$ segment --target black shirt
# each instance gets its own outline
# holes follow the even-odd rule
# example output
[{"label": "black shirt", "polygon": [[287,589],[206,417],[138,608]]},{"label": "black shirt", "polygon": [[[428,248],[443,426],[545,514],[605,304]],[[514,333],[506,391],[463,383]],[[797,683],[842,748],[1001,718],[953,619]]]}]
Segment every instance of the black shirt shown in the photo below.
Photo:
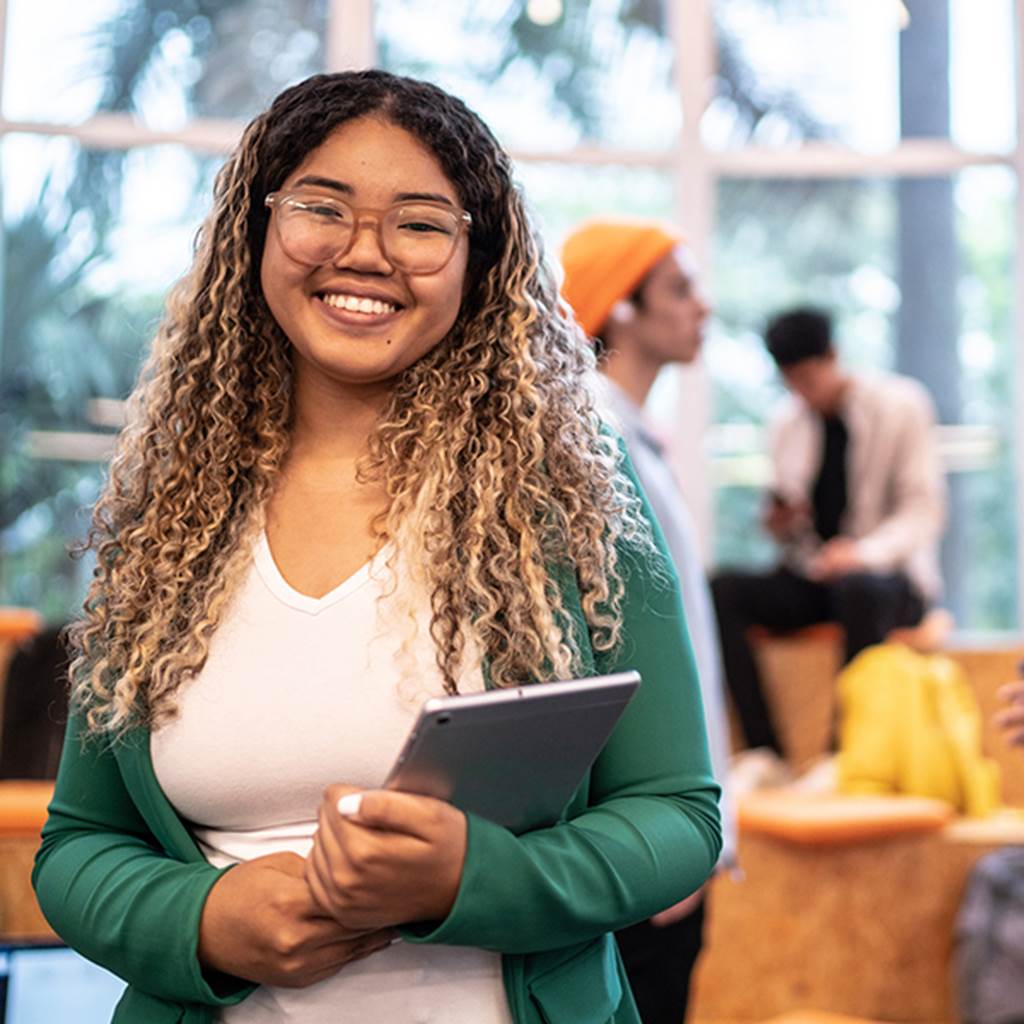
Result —
[{"label": "black shirt", "polygon": [[815,530],[822,540],[829,540],[839,534],[841,521],[847,504],[846,456],[848,441],[847,429],[840,416],[822,416],[824,435],[822,462],[812,492],[812,499]]}]

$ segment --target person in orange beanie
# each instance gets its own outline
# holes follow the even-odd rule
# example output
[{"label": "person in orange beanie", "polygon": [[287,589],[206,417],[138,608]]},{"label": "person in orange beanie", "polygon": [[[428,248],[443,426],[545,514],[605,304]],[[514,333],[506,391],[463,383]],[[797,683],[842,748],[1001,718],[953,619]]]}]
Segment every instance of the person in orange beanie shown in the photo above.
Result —
[{"label": "person in orange beanie", "polygon": [[[690,363],[698,356],[710,308],[699,287],[693,252],[670,226],[652,222],[608,219],[588,222],[568,235],[561,254],[565,277],[561,291],[582,329],[594,340],[603,377],[605,405],[622,434],[641,483],[665,535],[678,574],[701,686],[715,778],[724,787],[721,806],[724,843],[719,865],[730,865],[734,861],[735,823],[724,786],[728,767],[728,747],[718,640],[710,594],[700,558],[695,528],[659,440],[644,418],[643,405],[660,370],[669,363]],[[678,1024],[685,1019],[690,975],[701,948],[705,901],[703,889],[652,918],[616,933],[642,1020],[647,1024]]]}]

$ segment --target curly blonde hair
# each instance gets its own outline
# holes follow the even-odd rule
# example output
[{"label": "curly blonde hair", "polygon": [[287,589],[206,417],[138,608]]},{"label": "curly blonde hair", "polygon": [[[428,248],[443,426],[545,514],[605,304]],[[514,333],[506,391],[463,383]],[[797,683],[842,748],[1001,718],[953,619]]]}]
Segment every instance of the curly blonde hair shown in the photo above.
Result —
[{"label": "curly blonde hair", "polygon": [[214,206],[200,233],[192,268],[171,294],[88,536],[98,561],[83,617],[71,628],[73,697],[94,734],[156,725],[175,714],[177,688],[203,667],[211,639],[243,573],[289,446],[292,413],[290,344],[268,310],[258,281],[268,214],[262,199],[340,124],[360,116],[378,116],[414,134],[435,156],[472,218],[467,291],[457,321],[437,347],[398,376],[359,472],[381,482],[390,502],[375,526],[378,543],[412,532],[430,596],[432,633],[446,690],[456,692],[456,676],[469,636],[486,658],[493,685],[569,676],[581,666],[580,638],[575,637],[552,571],[569,572],[577,583],[593,649],[609,650],[619,642],[623,585],[617,552],[623,542],[650,548],[650,535],[615,443],[603,430],[586,385],[594,356],[560,301],[512,176],[509,158],[475,113],[433,85],[376,71],[318,75],[282,93],[248,128],[216,180]]}]

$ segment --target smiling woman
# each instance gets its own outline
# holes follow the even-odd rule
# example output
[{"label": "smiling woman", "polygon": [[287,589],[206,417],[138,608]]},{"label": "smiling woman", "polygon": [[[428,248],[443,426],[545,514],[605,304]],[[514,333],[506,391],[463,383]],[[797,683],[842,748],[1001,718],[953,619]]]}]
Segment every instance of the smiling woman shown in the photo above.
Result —
[{"label": "smiling woman", "polygon": [[[74,628],[73,710],[57,787],[34,876],[41,907],[66,941],[130,982],[117,1021],[334,1024],[432,1019],[479,1024],[638,1024],[611,931],[659,911],[701,886],[719,854],[720,828],[696,681],[677,586],[627,461],[595,412],[587,380],[594,366],[587,342],[564,314],[502,149],[462,102],[426,83],[373,71],[317,76],[287,90],[252,123],[220,174],[192,269],[173,293],[92,526],[98,566],[84,617]],[[630,669],[640,671],[644,685],[557,824],[518,835],[437,800],[379,789],[423,698]]]}]

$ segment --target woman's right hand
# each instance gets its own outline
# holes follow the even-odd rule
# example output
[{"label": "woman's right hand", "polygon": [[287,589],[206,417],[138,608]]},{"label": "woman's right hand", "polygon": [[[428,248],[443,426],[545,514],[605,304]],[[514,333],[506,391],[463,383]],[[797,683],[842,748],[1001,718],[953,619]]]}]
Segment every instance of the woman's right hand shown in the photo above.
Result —
[{"label": "woman's right hand", "polygon": [[210,890],[200,920],[198,955],[203,966],[260,984],[298,988],[309,986],[330,977],[346,964],[389,946],[397,934],[392,928],[359,933],[348,930],[316,906],[304,877],[304,859],[293,853],[277,853],[244,862],[224,873]]},{"label": "woman's right hand", "polygon": [[1003,707],[994,717],[995,724],[1004,731],[1006,737],[1010,744],[1024,747],[1024,681],[1018,679],[1004,685],[998,692],[998,696],[1003,703]]}]

